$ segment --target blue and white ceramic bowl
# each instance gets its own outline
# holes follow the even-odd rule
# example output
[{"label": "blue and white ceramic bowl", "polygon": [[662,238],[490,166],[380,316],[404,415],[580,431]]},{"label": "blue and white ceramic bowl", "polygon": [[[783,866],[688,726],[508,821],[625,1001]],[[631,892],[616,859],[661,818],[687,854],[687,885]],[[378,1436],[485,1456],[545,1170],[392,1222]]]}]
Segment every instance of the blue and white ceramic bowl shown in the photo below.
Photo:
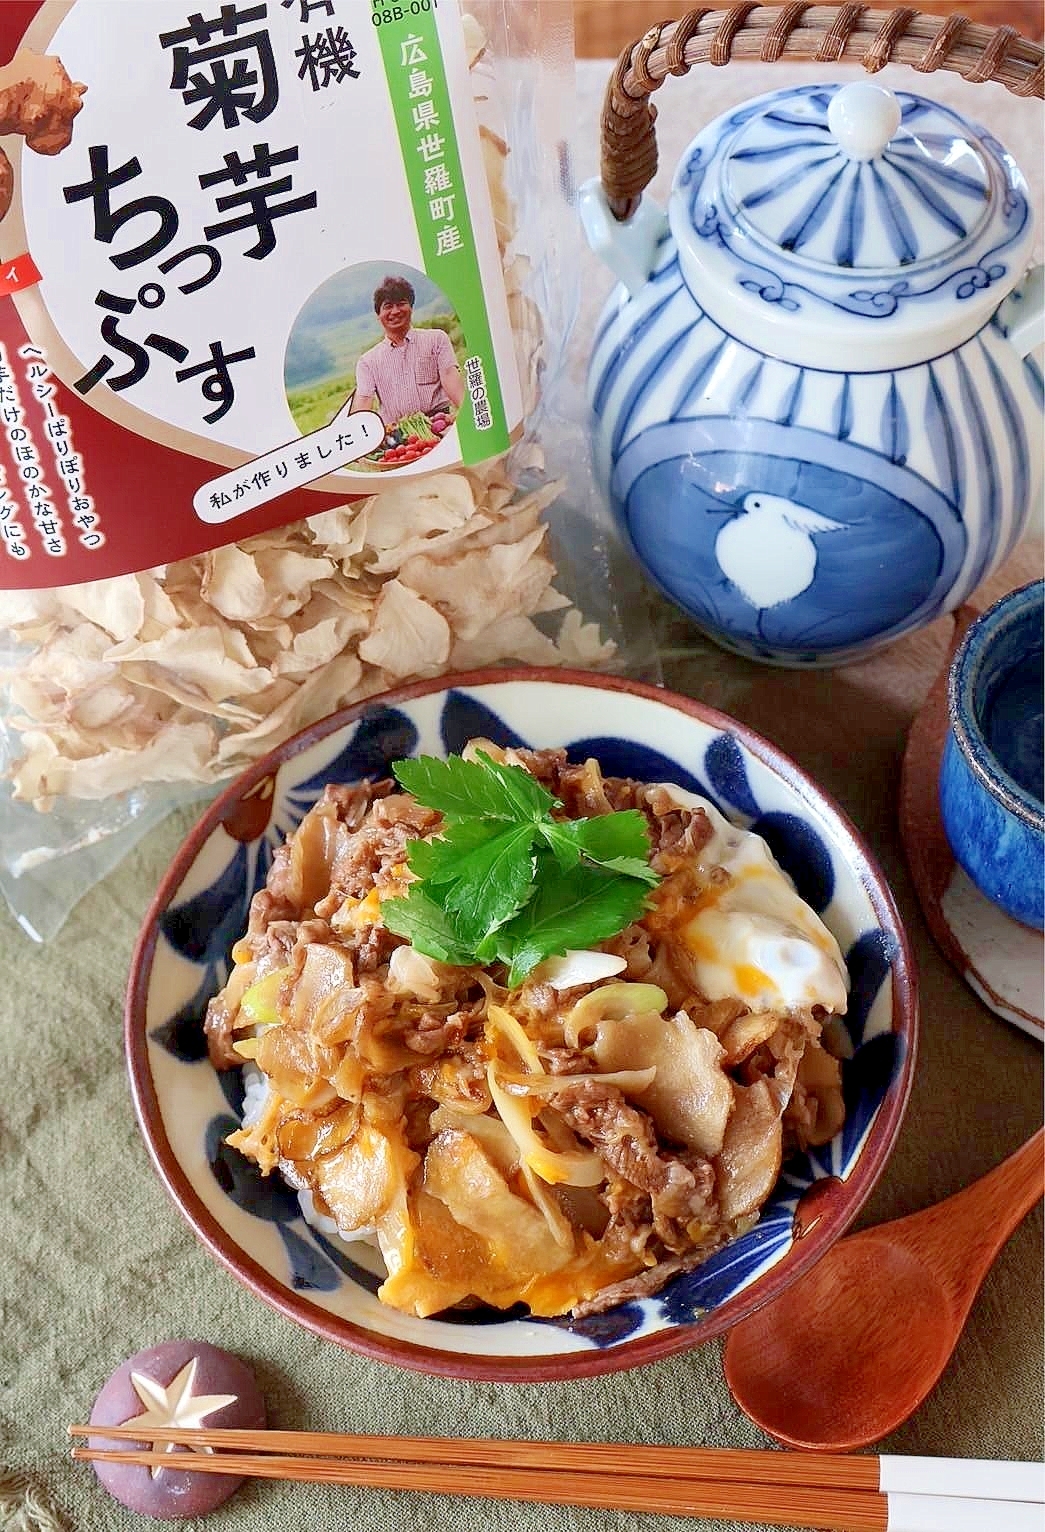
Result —
[{"label": "blue and white ceramic bowl", "polygon": [[1041,929],[1045,923],[1045,805],[1043,801],[1043,624],[1045,620],[1045,582],[1038,581],[1005,595],[969,628],[952,664],[949,679],[949,730],[940,767],[940,812],[954,855],[982,893],[1021,923]]},{"label": "blue and white ceramic bowl", "polygon": [[[848,819],[790,760],[742,725],[689,699],[626,680],[561,671],[489,671],[419,684],[342,712],[310,728],[252,767],[214,802],[182,846],[146,917],[133,963],[126,1005],[126,1040],[136,1111],[154,1163],[179,1208],[213,1255],[268,1303],[321,1336],[392,1363],[447,1376],[497,1380],[546,1380],[618,1370],[689,1348],[724,1331],[805,1271],[849,1225],[881,1172],[901,1122],[911,1084],[916,1042],[916,993],[910,953],[889,889]],[[651,1299],[629,1303],[586,1321],[541,1320],[477,1308],[419,1320],[382,1305],[374,1295],[380,1280],[361,1245],[350,1256],[303,1222],[296,1197],[276,1176],[265,1179],[224,1141],[242,1112],[243,1084],[238,1072],[217,1074],[209,1064],[202,1027],[207,1002],[227,977],[230,947],[244,929],[251,895],[263,884],[274,850],[320,795],[325,783],[386,775],[391,762],[409,754],[456,752],[476,734],[505,745],[566,746],[572,758],[597,757],[607,772],[676,783],[711,798],[728,816],[763,835],[801,892],[832,929],[847,959],[853,985],[847,1022],[853,1053],[844,1066],[845,1126],[830,1144],[788,1161],[759,1222],[750,1232]]]}]

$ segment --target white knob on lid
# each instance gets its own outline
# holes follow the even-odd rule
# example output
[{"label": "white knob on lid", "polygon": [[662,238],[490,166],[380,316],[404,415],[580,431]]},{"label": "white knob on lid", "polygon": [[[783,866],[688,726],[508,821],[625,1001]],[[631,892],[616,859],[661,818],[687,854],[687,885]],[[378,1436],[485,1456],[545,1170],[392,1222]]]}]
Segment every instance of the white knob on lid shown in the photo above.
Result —
[{"label": "white knob on lid", "polygon": [[901,121],[901,109],[896,97],[891,91],[867,82],[854,82],[839,89],[832,98],[827,115],[829,128],[839,146],[853,160],[868,161],[875,159],[884,151],[896,133]]}]

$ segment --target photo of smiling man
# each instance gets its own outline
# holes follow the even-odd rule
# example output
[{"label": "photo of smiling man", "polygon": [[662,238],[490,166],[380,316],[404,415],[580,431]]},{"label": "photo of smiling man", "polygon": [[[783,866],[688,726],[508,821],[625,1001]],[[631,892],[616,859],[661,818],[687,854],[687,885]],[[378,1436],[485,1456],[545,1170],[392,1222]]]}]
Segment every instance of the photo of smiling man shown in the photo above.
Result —
[{"label": "photo of smiling man", "polygon": [[403,277],[387,276],[373,293],[373,306],[384,333],[383,339],[359,357],[356,368],[356,389],[351,410],[376,410],[388,427],[418,411],[430,416],[457,411],[465,395],[461,372],[448,334],[440,328],[414,328],[412,323],[415,294],[412,284]]}]

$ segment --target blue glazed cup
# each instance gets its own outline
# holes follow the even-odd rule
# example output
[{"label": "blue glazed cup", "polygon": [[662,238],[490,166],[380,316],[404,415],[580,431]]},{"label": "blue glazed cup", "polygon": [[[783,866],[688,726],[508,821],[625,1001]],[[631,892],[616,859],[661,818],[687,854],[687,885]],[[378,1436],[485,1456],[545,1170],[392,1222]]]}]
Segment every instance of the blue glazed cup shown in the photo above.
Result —
[{"label": "blue glazed cup", "polygon": [[1041,929],[1045,923],[1045,806],[1043,802],[1043,625],[1045,582],[1038,581],[1005,595],[969,628],[953,660],[949,676],[949,729],[941,763],[940,800],[943,822],[954,855],[981,892],[1019,922]]}]

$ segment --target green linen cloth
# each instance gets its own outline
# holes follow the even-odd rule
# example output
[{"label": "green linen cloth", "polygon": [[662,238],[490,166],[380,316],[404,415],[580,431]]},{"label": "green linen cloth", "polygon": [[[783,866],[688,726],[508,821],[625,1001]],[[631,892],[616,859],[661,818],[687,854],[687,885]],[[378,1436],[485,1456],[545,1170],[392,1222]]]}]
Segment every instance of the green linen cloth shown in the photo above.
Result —
[{"label": "green linen cloth", "polygon": [[[90,1468],[68,1461],[65,1427],[86,1419],[100,1385],[128,1355],[170,1337],[200,1337],[238,1352],[257,1372],[275,1426],[311,1429],[731,1446],[770,1446],[734,1404],[722,1379],[718,1344],[639,1369],[587,1380],[536,1385],[463,1383],[403,1371],[341,1350],[278,1316],[217,1265],[176,1212],[151,1165],[134,1118],[125,1071],[121,1027],[123,990],[136,932],[152,893],[193,816],[184,810],[158,829],[77,908],[61,936],[45,949],[30,944],[7,914],[0,915],[6,981],[0,999],[0,1231],[0,1464],[25,1473],[74,1532],[127,1532],[144,1522],[104,1494]],[[860,1223],[879,1222],[937,1201],[984,1173],[1036,1130],[1042,1113],[1042,1050],[1036,1042],[992,1015],[941,957],[927,932],[903,862],[894,810],[906,729],[946,651],[949,620],[857,667],[814,674],[772,671],[718,652],[661,610],[668,684],[729,711],[769,735],[811,772],[854,818],[883,864],[911,933],[921,978],[923,1025],[915,1088],[899,1142]],[[1017,1232],[986,1281],[952,1365],[929,1401],[881,1450],[938,1455],[1037,1458],[1042,1446],[1042,1240],[1039,1208]],[[436,1527],[457,1532],[705,1532],[725,1523],[351,1489],[254,1482],[198,1526],[217,1532],[274,1527],[313,1532],[395,1532]],[[999,588],[1020,578],[1033,549],[1002,575]]]},{"label": "green linen cloth", "polygon": [[[733,1403],[722,1379],[719,1344],[633,1371],[569,1384],[468,1384],[397,1370],[320,1341],[269,1309],[216,1264],[178,1215],[153,1170],[136,1126],[124,1069],[121,1024],[123,989],[138,924],[192,814],[183,811],[162,826],[78,907],[56,942],[40,950],[0,911],[4,980],[0,1004],[0,1466],[25,1472],[72,1532],[128,1532],[157,1524],[123,1509],[100,1489],[90,1468],[68,1462],[65,1427],[86,1418],[102,1382],[129,1354],[165,1339],[189,1335],[229,1347],[256,1369],[275,1426],[310,1429],[765,1447],[771,1445]],[[900,767],[908,727],[946,656],[951,624],[946,619],[864,663],[835,672],[781,672],[724,655],[658,607],[666,684],[745,720],[788,752],[839,801],[866,836],[892,885],[912,940],[921,980],[922,1036],[914,1091],[898,1144],[857,1226],[902,1215],[947,1196],[989,1170],[1040,1126],[1043,1084],[1041,1046],[992,1015],[943,959],[928,934],[902,855],[896,814]],[[952,1363],[928,1402],[879,1450],[911,1454],[1040,1459],[1043,1433],[1042,1223],[1040,1206],[1017,1231],[986,1280]],[[213,1532],[341,1532],[711,1532],[737,1524],[428,1496],[255,1482],[204,1521],[181,1524]],[[653,189],[662,201],[682,148],[702,122],[750,95],[809,78],[863,78],[855,66],[743,65],[673,82],[658,96],[661,172]],[[889,68],[878,82],[925,92],[974,116],[1020,153],[1041,208],[1040,117],[1040,103],[936,74],[929,86],[908,70]],[[579,67],[581,144],[578,180],[593,173],[598,106],[610,64],[595,60]],[[1041,572],[1041,544],[1030,544],[976,598],[980,605]],[[588,261],[581,334],[590,334],[607,279]]]}]

